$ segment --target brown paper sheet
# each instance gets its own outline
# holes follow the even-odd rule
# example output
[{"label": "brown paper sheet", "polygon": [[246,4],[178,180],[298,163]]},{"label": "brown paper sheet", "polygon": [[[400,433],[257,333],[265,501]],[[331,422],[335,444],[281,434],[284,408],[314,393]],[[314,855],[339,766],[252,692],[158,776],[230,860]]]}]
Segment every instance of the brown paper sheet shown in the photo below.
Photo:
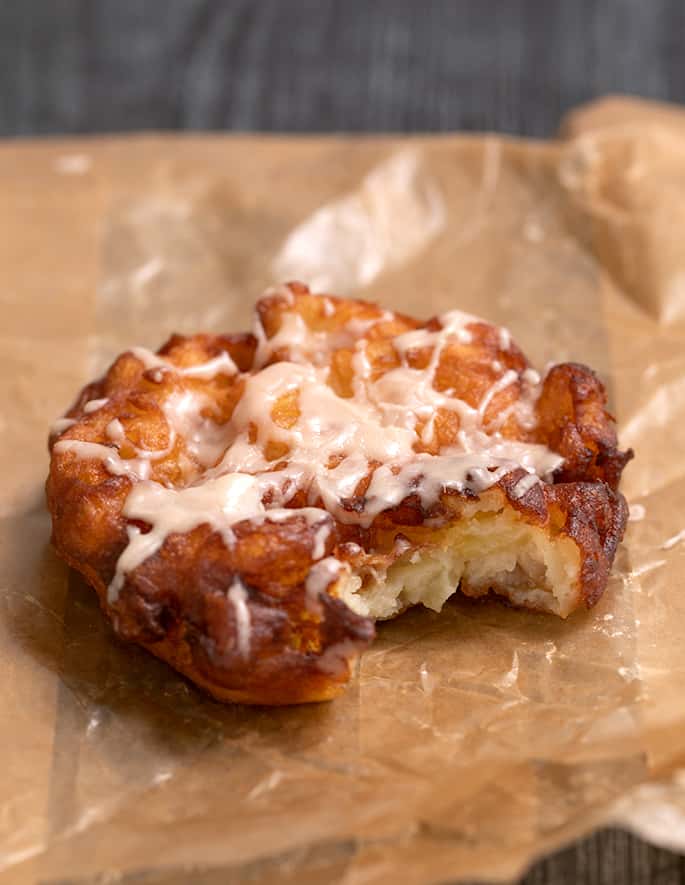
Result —
[{"label": "brown paper sheet", "polygon": [[[540,144],[494,137],[356,138],[157,137],[6,143],[0,146],[0,464],[0,668],[1,674],[0,877],[9,882],[105,882],[188,882],[249,882],[431,883],[470,877],[512,877],[535,857],[597,825],[622,822],[657,841],[685,850],[685,693],[685,593],[681,593],[685,558],[685,263],[685,114],[672,108],[611,100],[571,114],[559,142]],[[99,612],[94,594],[51,552],[42,496],[48,426],[82,385],[129,344],[156,346],[172,331],[245,329],[255,295],[279,277],[300,277],[342,293],[353,292],[423,316],[457,306],[507,325],[535,363],[571,358],[592,364],[608,382],[624,445],[636,448],[623,487],[639,519],[631,523],[606,595],[594,610],[562,621],[456,599],[440,614],[418,609],[382,627],[347,694],[330,704],[294,709],[250,709],[217,705],[143,651],[117,642]]]}]

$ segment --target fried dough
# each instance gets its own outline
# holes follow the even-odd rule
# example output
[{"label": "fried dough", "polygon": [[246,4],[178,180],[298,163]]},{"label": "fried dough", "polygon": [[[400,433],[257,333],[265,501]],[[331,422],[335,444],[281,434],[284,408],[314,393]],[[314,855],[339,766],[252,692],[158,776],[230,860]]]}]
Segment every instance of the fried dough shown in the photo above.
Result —
[{"label": "fried dough", "polygon": [[567,617],[578,605],[592,606],[603,592],[627,519],[627,505],[617,486],[631,452],[620,452],[603,385],[589,368],[572,363],[553,366],[541,379],[505,330],[455,310],[424,323],[361,301],[312,294],[295,282],[271,291],[258,301],[252,334],[173,336],[156,354],[139,347],[122,354],[101,379],[87,386],[53,430],[47,494],[56,551],[93,586],[118,635],[142,644],[220,700],[284,705],[331,698],[346,686],[358,653],[373,641],[375,620],[390,618],[419,602],[437,611],[456,589],[473,598],[493,593],[519,606]]}]

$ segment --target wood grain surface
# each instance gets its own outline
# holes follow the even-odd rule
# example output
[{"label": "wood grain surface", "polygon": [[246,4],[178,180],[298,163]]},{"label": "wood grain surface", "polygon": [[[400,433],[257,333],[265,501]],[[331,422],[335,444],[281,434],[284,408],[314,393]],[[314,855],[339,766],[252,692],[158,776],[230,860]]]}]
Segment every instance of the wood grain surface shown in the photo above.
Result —
[{"label": "wood grain surface", "polygon": [[[152,129],[204,129],[302,132],[491,130],[544,137],[555,133],[561,115],[574,105],[610,91],[685,102],[685,2],[681,0],[393,0],[31,0],[0,0],[0,136],[64,133],[94,133]],[[620,832],[607,829],[537,864],[522,881],[527,885],[672,885],[685,881],[685,859]]]},{"label": "wood grain surface", "polygon": [[685,101],[685,3],[681,0],[387,0],[43,0],[1,0],[0,7],[0,134],[71,133],[176,128],[282,131],[399,131],[489,129],[543,137],[555,132],[561,113],[582,101],[609,91],[631,92],[648,97]]}]

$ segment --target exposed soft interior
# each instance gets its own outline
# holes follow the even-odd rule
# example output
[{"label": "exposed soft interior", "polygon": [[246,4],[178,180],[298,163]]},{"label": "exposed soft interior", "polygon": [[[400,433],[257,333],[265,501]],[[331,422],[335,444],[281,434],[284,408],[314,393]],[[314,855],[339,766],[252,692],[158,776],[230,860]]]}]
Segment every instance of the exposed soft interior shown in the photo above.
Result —
[{"label": "exposed soft interior", "polygon": [[412,605],[420,603],[438,612],[444,603],[460,586],[463,593],[470,596],[482,596],[491,591],[508,598],[512,603],[566,617],[578,602],[580,557],[577,545],[566,535],[551,536],[546,529],[526,523],[514,509],[505,508],[496,512],[478,512],[434,537],[429,545],[410,550],[388,568],[384,575],[376,575],[371,578],[353,577],[338,588],[340,596],[357,613],[377,619],[390,618]]}]

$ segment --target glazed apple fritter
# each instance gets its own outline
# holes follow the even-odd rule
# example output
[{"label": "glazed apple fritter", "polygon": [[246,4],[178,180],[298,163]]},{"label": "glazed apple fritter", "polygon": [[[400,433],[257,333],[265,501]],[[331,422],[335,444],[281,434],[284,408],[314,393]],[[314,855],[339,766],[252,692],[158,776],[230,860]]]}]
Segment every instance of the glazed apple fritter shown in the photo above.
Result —
[{"label": "glazed apple fritter", "polygon": [[174,336],[156,354],[138,347],[121,354],[102,379],[86,386],[69,412],[53,426],[47,494],[57,552],[93,585],[119,636],[138,642],[221,700],[272,705],[330,699],[348,682],[356,656],[374,640],[374,623],[419,602],[437,611],[456,589],[473,598],[495,593],[516,605],[565,616],[581,605],[591,606],[602,595],[628,511],[617,484],[631,452],[620,453],[602,384],[588,367],[571,363],[553,366],[541,379],[505,330],[455,310],[424,323],[365,302],[311,294],[303,284],[289,284],[266,294],[257,302],[254,331],[250,334]]}]

